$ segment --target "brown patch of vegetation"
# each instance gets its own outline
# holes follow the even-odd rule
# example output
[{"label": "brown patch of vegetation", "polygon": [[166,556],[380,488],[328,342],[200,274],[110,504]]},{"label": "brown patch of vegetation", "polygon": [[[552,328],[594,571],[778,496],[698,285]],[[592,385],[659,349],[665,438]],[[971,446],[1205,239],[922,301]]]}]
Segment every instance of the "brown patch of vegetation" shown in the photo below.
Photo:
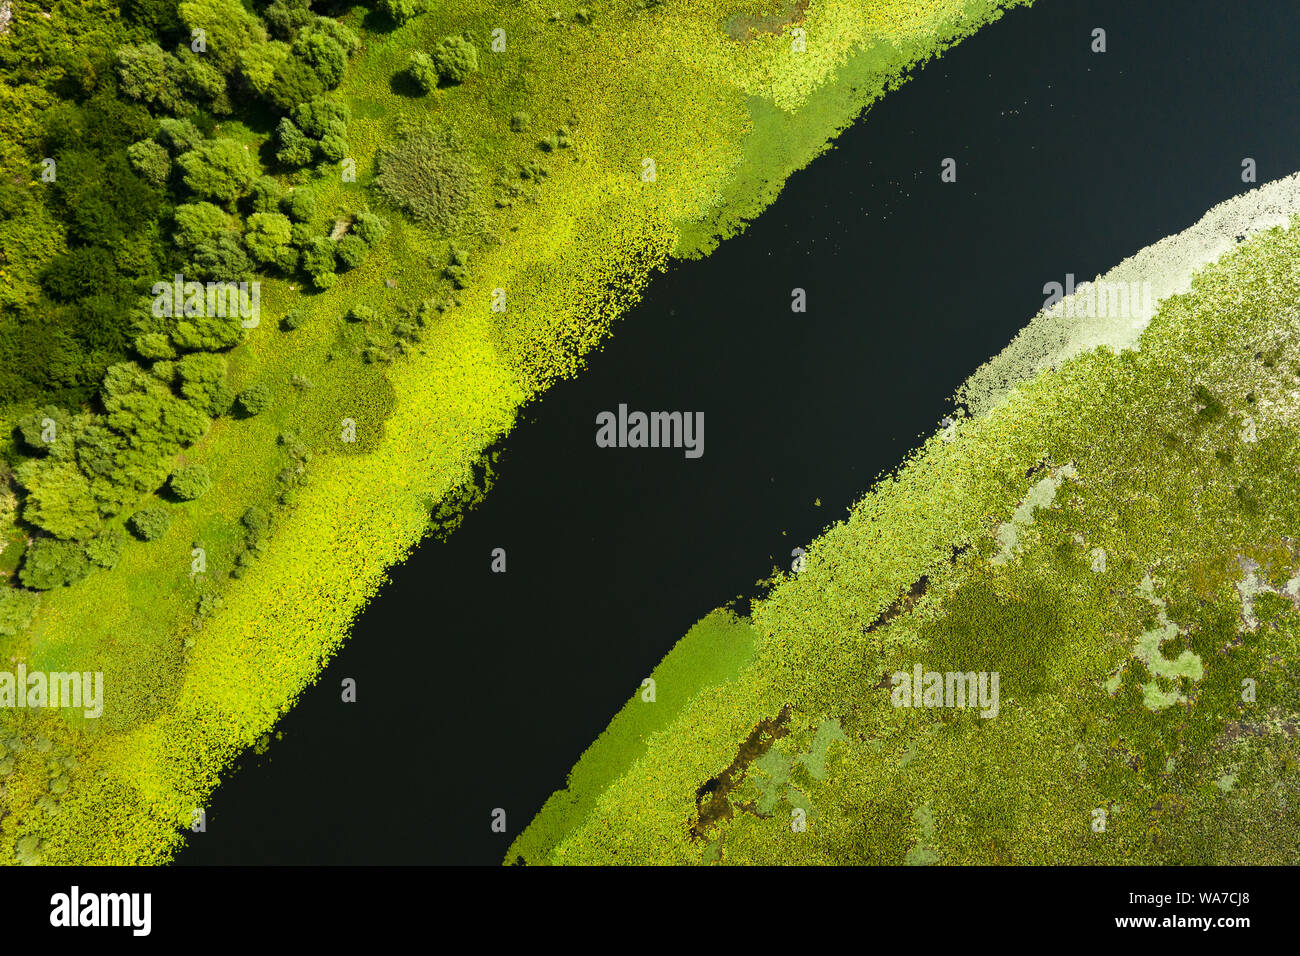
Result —
[{"label": "brown patch of vegetation", "polygon": [[741,744],[736,757],[724,771],[708,780],[696,790],[697,821],[690,827],[691,840],[697,841],[703,838],[710,827],[721,821],[731,819],[735,813],[728,796],[744,779],[751,764],[767,753],[776,741],[787,733],[792,707],[787,703],[776,717],[760,721]]},{"label": "brown patch of vegetation", "polygon": [[804,21],[810,0],[797,0],[787,5],[786,12],[770,15],[754,15],[738,14],[728,18],[724,27],[730,38],[743,42],[749,42],[758,34],[777,34],[786,26]]}]

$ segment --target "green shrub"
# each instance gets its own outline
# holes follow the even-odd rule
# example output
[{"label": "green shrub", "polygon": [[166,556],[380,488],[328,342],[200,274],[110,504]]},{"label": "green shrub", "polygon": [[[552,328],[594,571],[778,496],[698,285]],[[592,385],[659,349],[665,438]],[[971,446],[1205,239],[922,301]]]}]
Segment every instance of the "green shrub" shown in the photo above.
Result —
[{"label": "green shrub", "polygon": [[421,51],[412,53],[407,66],[407,74],[418,89],[425,94],[432,92],[438,85],[439,71],[432,58],[427,54]]},{"label": "green shrub", "polygon": [[399,26],[408,22],[421,12],[420,5],[413,0],[379,0],[377,8]]},{"label": "green shrub", "polygon": [[188,152],[198,147],[205,140],[202,133],[191,120],[166,117],[159,121],[158,139],[163,144],[173,156]]},{"label": "green shrub", "polygon": [[0,636],[11,637],[22,633],[29,625],[39,602],[39,595],[34,593],[0,585]]},{"label": "green shrub", "polygon": [[308,28],[299,32],[292,44],[292,54],[310,67],[317,76],[325,89],[334,89],[341,81],[347,65],[348,50],[337,40],[326,31]]},{"label": "green shrub", "polygon": [[302,327],[305,322],[305,313],[300,309],[293,309],[284,316],[281,324],[285,330],[292,331]]},{"label": "green shrub", "polygon": [[131,529],[141,540],[150,541],[162,536],[169,529],[172,519],[171,513],[164,505],[156,504],[140,509],[130,517],[129,522]]},{"label": "green shrub", "polygon": [[351,308],[346,316],[348,321],[359,323],[365,323],[373,321],[376,314],[374,308],[364,304],[360,304]]},{"label": "green shrub", "polygon": [[350,115],[345,103],[329,97],[318,95],[294,106],[290,114],[292,121],[305,135],[314,140],[319,140],[331,133],[345,136]]},{"label": "green shrub", "polygon": [[43,458],[22,462],[16,470],[15,477],[26,492],[22,508],[23,519],[59,538],[83,538],[97,531],[101,526],[100,501],[92,491],[90,482],[73,461]]},{"label": "green shrub", "polygon": [[73,420],[69,413],[53,405],[48,405],[39,408],[18,420],[16,427],[17,432],[27,450],[39,454],[49,454],[58,457],[71,451],[74,438]]},{"label": "green shrub", "polygon": [[278,212],[257,212],[248,217],[244,239],[245,245],[253,259],[264,266],[272,266],[285,271],[291,271],[297,263],[298,254],[292,243],[291,223],[288,217]]},{"label": "green shrub", "polygon": [[163,50],[157,43],[150,42],[136,46],[124,46],[117,51],[117,69],[121,91],[125,96],[164,113],[186,112],[186,103],[179,84],[181,65],[175,56]]},{"label": "green shrub", "polygon": [[183,250],[193,250],[202,246],[215,244],[222,237],[233,233],[233,220],[231,215],[216,205],[206,202],[197,202],[178,205],[173,214],[174,233],[173,240]]},{"label": "green shrub", "polygon": [[359,237],[351,233],[341,236],[336,245],[336,251],[337,257],[342,266],[347,269],[355,268],[363,262],[367,254],[368,248],[365,242]]},{"label": "green shrub", "polygon": [[284,196],[284,190],[278,180],[271,176],[263,175],[255,181],[250,192],[250,203],[252,212],[278,212]]},{"label": "green shrub", "polygon": [[287,112],[295,106],[321,94],[324,90],[321,80],[312,67],[296,57],[290,55],[276,70],[271,83],[265,95],[272,104],[282,112]]},{"label": "green shrub", "polygon": [[172,494],[181,500],[188,501],[200,498],[211,488],[212,480],[208,469],[202,465],[185,465],[172,473],[169,484]]},{"label": "green shrub", "polygon": [[133,168],[147,181],[152,185],[162,187],[166,182],[171,172],[171,159],[166,149],[155,140],[143,140],[128,147],[127,152],[128,158]]},{"label": "green shrub", "polygon": [[234,399],[226,383],[227,361],[224,355],[206,352],[197,352],[186,355],[177,362],[177,373],[181,382],[180,390],[182,395],[197,408],[211,416],[220,416],[228,412]]},{"label": "green shrub", "polygon": [[333,274],[337,266],[334,242],[325,237],[317,237],[312,240],[303,248],[301,260],[302,269],[315,280],[320,276]]},{"label": "green shrub", "polygon": [[260,538],[268,532],[270,525],[270,516],[266,509],[256,505],[248,508],[242,517],[241,521],[250,539]]},{"label": "green shrub", "polygon": [[136,351],[145,359],[153,362],[174,359],[177,354],[168,335],[160,332],[150,332],[137,336],[133,344]]},{"label": "green shrub", "polygon": [[432,55],[432,59],[440,78],[451,83],[461,83],[478,69],[477,50],[473,43],[464,35],[446,37],[435,45]]},{"label": "green shrub", "polygon": [[224,138],[205,142],[179,157],[177,162],[183,172],[183,181],[190,190],[201,197],[216,199],[229,204],[248,193],[259,174],[258,166],[250,150],[236,140]]},{"label": "green shrub", "polygon": [[271,396],[269,388],[263,383],[258,383],[251,386],[240,393],[238,399],[241,408],[248,416],[256,416],[269,408]]},{"label": "green shrub", "polygon": [[300,187],[291,191],[286,197],[284,203],[285,210],[295,222],[310,223],[318,219],[321,213],[319,202],[316,193],[308,188]]},{"label": "green shrub", "polygon": [[276,160],[285,166],[305,166],[310,164],[314,157],[315,144],[289,117],[282,117],[277,127],[277,138],[280,146],[276,153]]},{"label": "green shrub", "polygon": [[182,0],[178,7],[181,18],[188,31],[204,29],[207,39],[207,55],[219,71],[228,75],[234,73],[241,65],[241,56],[245,51],[266,41],[266,32],[259,19],[238,0]]},{"label": "green shrub", "polygon": [[458,218],[472,203],[475,185],[475,173],[458,138],[452,132],[424,127],[415,127],[407,130],[396,143],[380,149],[375,186],[384,198],[439,234],[452,232]]},{"label": "green shrub", "polygon": [[106,530],[86,543],[84,549],[87,557],[94,564],[107,569],[113,568],[119,560],[125,544],[126,537],[124,532],[119,528],[114,527]]},{"label": "green shrub", "polygon": [[41,537],[33,541],[26,552],[20,578],[24,586],[38,590],[46,590],[75,583],[88,575],[91,569],[90,561],[81,545],[74,541],[66,541],[53,538]]},{"label": "green shrub", "polygon": [[376,214],[369,212],[361,212],[356,218],[351,231],[365,242],[367,246],[372,247],[382,240],[386,233],[387,223]]},{"label": "green shrub", "polygon": [[531,122],[531,117],[529,113],[525,112],[516,112],[509,118],[510,129],[514,132],[522,132],[526,130]]}]

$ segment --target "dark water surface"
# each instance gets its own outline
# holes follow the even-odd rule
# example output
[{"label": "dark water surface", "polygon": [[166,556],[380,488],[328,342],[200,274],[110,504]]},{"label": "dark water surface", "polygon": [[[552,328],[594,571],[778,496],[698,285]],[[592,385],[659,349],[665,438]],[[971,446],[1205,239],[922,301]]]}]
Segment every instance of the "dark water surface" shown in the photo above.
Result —
[{"label": "dark water surface", "polygon": [[[677,639],[701,616],[745,591],[830,522],[949,412],[947,396],[1041,308],[1045,282],[1091,278],[1146,245],[1195,222],[1210,206],[1242,191],[1241,160],[1253,156],[1262,183],[1300,168],[1300,125],[1295,121],[1300,5],[1039,1],[966,40],[887,98],[837,140],[837,148],[791,179],[780,198],[744,235],[656,280],[580,378],[554,387],[507,439],[495,488],[448,543],[421,546],[362,616],[345,648],[280,726],[285,738],[231,776],[208,807],[208,827],[178,857],[183,864],[496,863],[581,753]],[[706,452],[698,461],[665,449],[597,449],[594,416],[622,402],[633,409],[704,411]],[[508,834],[492,834],[489,816],[497,806],[508,811]],[[939,182],[943,157],[958,160],[958,183]],[[1092,28],[1107,29],[1108,53],[1089,52]],[[789,310],[794,286],[808,292],[807,314]],[[490,553],[507,550],[508,572],[490,573]],[[340,683],[355,678],[358,702],[340,702]]]}]

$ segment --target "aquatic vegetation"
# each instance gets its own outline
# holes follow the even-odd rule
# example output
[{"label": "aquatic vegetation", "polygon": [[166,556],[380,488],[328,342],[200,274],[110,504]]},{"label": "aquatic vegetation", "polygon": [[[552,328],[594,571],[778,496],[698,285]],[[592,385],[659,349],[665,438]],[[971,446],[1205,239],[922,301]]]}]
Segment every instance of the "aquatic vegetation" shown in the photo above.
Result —
[{"label": "aquatic vegetation", "polygon": [[[519,408],[557,379],[573,374],[672,255],[696,254],[733,232],[905,69],[996,17],[1004,3],[899,2],[874,8],[833,0],[801,12],[806,57],[783,31],[734,40],[722,27],[732,4],[661,4],[547,20],[551,11],[525,6],[385,4],[392,24],[347,11],[341,29],[273,3],[260,18],[232,0],[184,2],[174,23],[152,8],[119,18],[115,5],[97,1],[69,6],[58,20],[22,16],[0,42],[3,196],[0,245],[7,257],[0,292],[0,415],[9,427],[42,407],[64,409],[49,448],[14,448],[22,518],[54,538],[81,544],[93,570],[71,586],[40,591],[0,589],[4,651],[37,667],[71,658],[106,677],[103,717],[48,713],[3,714],[8,749],[0,859],[16,862],[154,862],[166,859],[235,756],[262,739],[340,645],[357,610],[429,527],[431,513],[514,423]],[[199,281],[258,277],[262,318],[153,312],[138,290],[180,272]],[[208,30],[213,75],[183,55],[138,57],[140,100],[117,97],[117,52],[198,27]],[[426,101],[403,95],[391,82],[412,56],[469,31],[475,52],[456,42],[443,51],[454,82]],[[211,490],[187,503],[156,501],[180,456],[209,470]],[[66,39],[92,63],[78,97],[63,101],[67,67],[45,63],[38,51]],[[661,721],[713,665],[701,659],[640,718]],[[77,763],[57,795],[32,743],[40,736]],[[111,568],[90,557],[88,542],[124,526],[133,533]],[[48,143],[59,172],[50,184],[31,175]],[[38,82],[14,81],[23,57],[43,65]],[[345,324],[343,315],[364,304],[373,319]],[[234,398],[257,386],[258,413]],[[499,52],[489,42],[497,26],[510,38]],[[52,335],[72,322],[75,341]]]},{"label": "aquatic vegetation", "polygon": [[[1167,297],[1129,348],[1087,350],[1023,380],[952,434],[938,433],[807,548],[806,563],[753,605],[754,652],[722,680],[699,685],[670,726],[594,780],[574,770],[565,804],[546,807],[507,855],[507,862],[594,863],[625,859],[669,863],[1296,863],[1300,819],[1289,806],[1300,794],[1294,737],[1300,685],[1286,663],[1300,648],[1295,544],[1300,367],[1294,262],[1300,253],[1300,217],[1257,232],[1193,275],[1189,291]],[[927,669],[1001,675],[1002,701],[994,719],[963,708],[902,708],[892,699],[889,675],[922,662]],[[790,755],[816,749],[824,775],[798,776]],[[679,642],[661,667],[702,652],[694,631]],[[597,745],[607,754],[630,742],[613,723]],[[832,719],[844,736],[826,737]]]}]

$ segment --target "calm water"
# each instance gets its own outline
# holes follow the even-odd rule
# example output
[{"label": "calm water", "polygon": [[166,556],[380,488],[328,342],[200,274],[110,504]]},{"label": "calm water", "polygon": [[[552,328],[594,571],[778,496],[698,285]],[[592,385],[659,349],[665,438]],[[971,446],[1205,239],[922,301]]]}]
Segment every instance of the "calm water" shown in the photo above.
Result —
[{"label": "calm water", "polygon": [[[581,378],[555,387],[508,438],[494,490],[448,543],[421,546],[365,612],[345,649],[280,725],[285,737],[230,777],[209,807],[208,832],[191,837],[180,863],[499,863],[507,847],[647,673],[698,618],[743,592],[831,521],[950,411],[946,397],[1039,309],[1046,281],[1091,278],[1141,247],[1193,223],[1208,207],[1241,191],[1241,159],[1255,157],[1261,183],[1300,167],[1300,126],[1294,122],[1300,7],[1182,2],[1154,11],[1130,0],[1080,4],[1042,0],[969,39],[887,98],[837,141],[837,148],[791,179],[780,199],[743,236],[657,280]],[[679,450],[596,449],[594,416],[623,402],[633,409],[704,411],[705,456],[688,461]],[[958,161],[958,183],[940,184],[938,166],[949,155]],[[1107,29],[1108,53],[1089,52],[1092,28]],[[359,702],[340,703],[340,681],[356,678]],[[794,286],[808,290],[808,313],[789,311]],[[510,833],[491,833],[490,813],[506,808]],[[506,548],[508,573],[490,573],[490,553]]]}]

